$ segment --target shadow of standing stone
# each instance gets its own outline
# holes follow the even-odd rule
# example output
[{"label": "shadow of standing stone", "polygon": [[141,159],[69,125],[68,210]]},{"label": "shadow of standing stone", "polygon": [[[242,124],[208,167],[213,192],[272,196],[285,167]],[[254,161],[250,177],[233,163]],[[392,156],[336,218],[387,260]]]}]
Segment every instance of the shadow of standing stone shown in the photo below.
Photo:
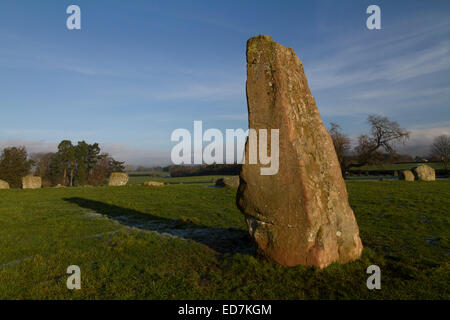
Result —
[{"label": "shadow of standing stone", "polygon": [[139,212],[139,211],[88,199],[75,197],[73,198],[65,198],[64,200],[95,212],[118,222],[123,225],[151,232],[156,232],[162,235],[170,235],[178,238],[192,240],[205,245],[218,253],[225,254],[233,254],[237,253],[246,254],[252,254],[254,250],[247,232],[236,228],[213,228],[197,224],[193,221],[188,221],[180,219],[170,219],[153,215],[148,213]]}]

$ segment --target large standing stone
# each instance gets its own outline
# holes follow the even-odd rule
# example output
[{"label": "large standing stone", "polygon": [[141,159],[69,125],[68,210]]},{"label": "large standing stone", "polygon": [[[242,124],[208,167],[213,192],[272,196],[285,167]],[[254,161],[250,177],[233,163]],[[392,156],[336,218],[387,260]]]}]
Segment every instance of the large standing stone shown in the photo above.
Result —
[{"label": "large standing stone", "polygon": [[292,49],[275,42],[268,36],[257,36],[247,41],[247,98],[249,118],[249,128],[260,129],[279,129],[279,172],[275,175],[260,175],[261,164],[248,164],[249,144],[247,140],[245,151],[247,159],[240,174],[240,184],[237,195],[237,205],[245,216],[249,231],[257,250],[257,254],[270,261],[287,266],[303,265],[324,267],[335,261],[346,262],[360,258],[363,246],[360,239],[358,226],[352,210],[349,205],[346,188],[331,137],[322,122],[313,97],[310,92],[302,64]]},{"label": "large standing stone", "polygon": [[41,177],[37,176],[29,175],[27,176],[22,178],[22,188],[25,189],[40,189],[42,186],[42,181]]},{"label": "large standing stone", "polygon": [[402,170],[404,171],[400,171],[399,180],[412,181],[414,181],[414,174],[409,170]]},{"label": "large standing stone", "polygon": [[116,172],[112,172],[109,178],[109,186],[124,186],[128,183],[129,177],[127,173]]},{"label": "large standing stone", "polygon": [[3,180],[0,180],[0,189],[8,189],[10,188],[9,183]]},{"label": "large standing stone", "polygon": [[414,167],[413,169],[415,177],[416,175],[417,180],[428,181],[435,181],[435,170],[431,167],[427,165],[423,164]]}]

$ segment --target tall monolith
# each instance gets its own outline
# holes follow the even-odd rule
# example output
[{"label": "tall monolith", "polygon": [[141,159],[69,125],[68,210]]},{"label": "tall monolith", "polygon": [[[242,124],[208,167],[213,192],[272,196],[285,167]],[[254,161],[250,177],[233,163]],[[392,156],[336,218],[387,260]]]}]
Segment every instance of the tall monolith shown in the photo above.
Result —
[{"label": "tall monolith", "polygon": [[276,175],[261,175],[262,164],[248,164],[249,140],[245,146],[246,160],[240,175],[240,183],[237,194],[237,205],[245,217],[249,232],[256,248],[257,255],[275,263],[287,266],[305,265],[323,268],[333,262],[345,263],[359,258],[363,247],[360,239],[358,226],[353,212],[349,204],[346,188],[332,140],[322,121],[314,99],[310,92],[301,62],[292,49],[281,45],[268,36],[258,36],[247,40],[247,96],[249,128],[256,129],[279,129],[279,169]]}]

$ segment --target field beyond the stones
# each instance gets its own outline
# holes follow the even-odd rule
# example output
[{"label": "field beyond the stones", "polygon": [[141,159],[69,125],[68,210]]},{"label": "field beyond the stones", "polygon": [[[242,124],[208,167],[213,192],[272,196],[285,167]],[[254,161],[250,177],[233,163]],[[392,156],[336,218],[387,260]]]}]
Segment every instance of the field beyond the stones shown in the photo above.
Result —
[{"label": "field beyond the stones", "polygon": [[[214,188],[210,184],[211,177],[203,177],[205,183],[167,185],[163,187],[147,187],[143,186],[74,188],[27,190],[0,190],[0,299],[449,299],[450,267],[450,217],[450,181],[422,182],[386,181],[347,181],[350,202],[359,225],[365,252],[360,260],[344,265],[334,264],[322,270],[304,267],[287,268],[254,259],[243,217],[235,205],[236,189]],[[366,268],[373,263],[381,268],[381,290],[368,290]],[[81,290],[68,290],[66,285],[68,265],[78,265],[81,269]]]}]

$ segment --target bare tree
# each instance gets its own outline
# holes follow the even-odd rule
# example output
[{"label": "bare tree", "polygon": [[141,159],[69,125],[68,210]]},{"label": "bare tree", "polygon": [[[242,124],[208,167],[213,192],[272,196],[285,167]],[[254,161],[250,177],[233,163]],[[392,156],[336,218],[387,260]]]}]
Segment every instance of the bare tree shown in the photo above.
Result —
[{"label": "bare tree", "polygon": [[355,150],[359,164],[352,166],[361,166],[372,162],[378,158],[381,154],[380,149],[384,149],[386,152],[391,153],[395,151],[395,145],[399,143],[405,143],[409,138],[409,132],[406,130],[400,127],[398,123],[394,121],[390,121],[387,117],[383,117],[378,115],[369,115],[367,120],[371,127],[369,134],[361,135],[358,139],[358,144]]},{"label": "bare tree", "polygon": [[442,135],[435,138],[431,147],[430,153],[432,158],[436,158],[438,161],[442,161],[445,170],[447,173],[448,167],[448,163],[450,159],[450,136],[446,135]]},{"label": "bare tree", "polygon": [[332,122],[330,125],[330,129],[329,132],[333,141],[334,146],[342,172],[343,176],[345,176],[346,170],[348,166],[349,162],[348,158],[351,148],[351,144],[350,146],[351,139],[346,135],[342,132],[342,128],[337,124]]}]

